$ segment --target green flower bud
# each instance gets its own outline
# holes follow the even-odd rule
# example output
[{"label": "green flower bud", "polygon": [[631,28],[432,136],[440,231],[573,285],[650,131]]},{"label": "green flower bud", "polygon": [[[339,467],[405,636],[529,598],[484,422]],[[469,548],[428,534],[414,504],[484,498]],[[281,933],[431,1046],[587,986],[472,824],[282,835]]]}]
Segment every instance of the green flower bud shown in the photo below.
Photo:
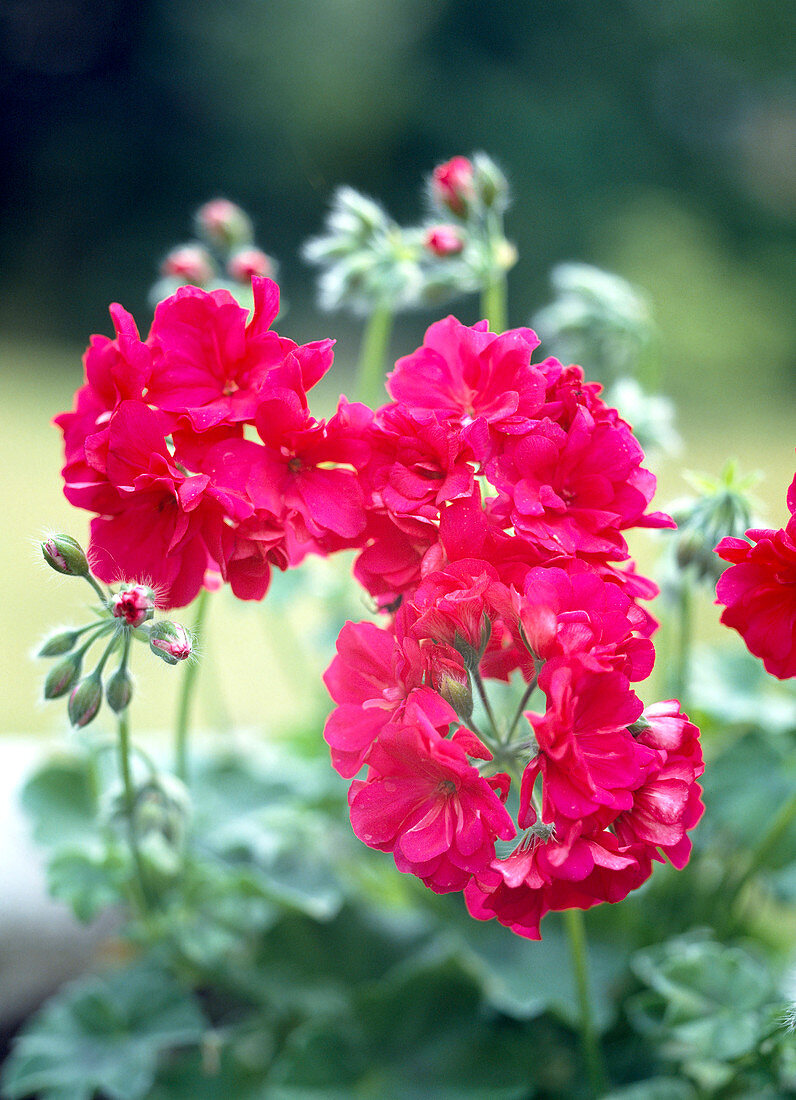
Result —
[{"label": "green flower bud", "polygon": [[508,202],[509,186],[506,177],[490,157],[483,153],[476,153],[473,158],[472,164],[473,170],[473,185],[476,193],[485,207],[496,207],[500,210],[504,210]]},{"label": "green flower bud", "polygon": [[41,544],[43,555],[48,564],[56,571],[64,575],[84,577],[88,576],[89,570],[87,559],[85,553],[79,544],[69,536],[64,534],[57,534],[50,537]]},{"label": "green flower bud", "polygon": [[78,652],[67,657],[52,668],[45,679],[43,694],[45,699],[51,700],[62,696],[72,689],[80,676],[82,665],[82,654]]},{"label": "green flower bud", "polygon": [[69,652],[74,646],[79,636],[80,632],[76,630],[69,630],[51,636],[44,641],[36,655],[43,658],[59,656]]},{"label": "green flower bud", "polygon": [[80,728],[90,723],[96,716],[101,706],[103,691],[101,676],[95,671],[80,682],[73,690],[68,703],[68,713],[70,721],[74,727]]},{"label": "green flower bud", "polygon": [[183,625],[164,620],[153,624],[149,631],[149,641],[152,652],[169,664],[174,665],[188,658],[192,652],[192,641],[190,633]]},{"label": "green flower bud", "polygon": [[130,674],[126,668],[121,667],[116,670],[107,683],[105,691],[106,699],[111,709],[117,714],[125,710],[131,701],[133,690],[133,682]]}]

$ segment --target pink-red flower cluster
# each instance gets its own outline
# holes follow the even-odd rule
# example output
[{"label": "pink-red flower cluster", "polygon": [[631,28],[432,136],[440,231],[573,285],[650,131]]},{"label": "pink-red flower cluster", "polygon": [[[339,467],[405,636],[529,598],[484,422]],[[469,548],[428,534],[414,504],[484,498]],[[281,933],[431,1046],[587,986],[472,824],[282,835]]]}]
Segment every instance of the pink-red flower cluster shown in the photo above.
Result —
[{"label": "pink-red flower cluster", "polygon": [[[547,911],[618,900],[649,876],[653,861],[666,857],[682,867],[700,811],[698,779],[702,765],[697,732],[673,700],[644,710],[633,688],[652,669],[654,621],[643,606],[656,587],[634,571],[624,534],[635,527],[672,525],[668,516],[648,510],[656,485],[630,428],[576,366],[531,359],[539,341],[529,328],[491,334],[485,321],[468,328],[451,316],[431,326],[421,347],[398,361],[387,382],[391,401],[375,412],[343,399],[327,422],[311,416],[306,394],[332,364],[331,340],[299,346],[273,331],[279,291],[268,279],[254,277],[252,317],[225,292],[184,288],[158,306],[149,336],[142,342],[130,315],[114,305],[115,338],[94,337],[85,357],[86,380],[71,411],[57,418],[66,442],[65,493],[71,502],[94,513],[90,551],[95,572],[108,582],[122,576],[156,587],[166,605],[185,605],[204,586],[226,580],[240,599],[262,599],[273,567],[294,566],[307,554],[356,548],[355,574],[385,616],[385,625],[346,623],[325,680],[336,705],[324,729],[334,766],[350,783],[350,812],[355,833],[436,891],[462,890],[473,916],[501,921],[525,936],[539,937],[539,921]],[[453,163],[434,182],[453,201],[465,201],[466,165]],[[495,681],[520,685],[514,714],[498,715],[488,691]],[[141,611],[131,596],[117,614],[136,617]]]},{"label": "pink-red flower cluster", "polygon": [[[656,485],[629,427],[574,366],[530,361],[538,340],[527,328],[494,335],[484,322],[468,328],[451,317],[431,326],[422,347],[398,362],[387,383],[392,402],[377,411],[365,434],[370,456],[360,472],[368,520],[354,573],[390,618],[386,626],[346,623],[324,680],[336,704],[324,730],[336,770],[352,781],[349,799],[353,830],[367,845],[391,852],[399,869],[416,874],[435,892],[462,890],[474,917],[498,920],[523,935],[536,938],[545,912],[619,900],[648,877],[656,859],[684,865],[691,847],[687,834],[701,815],[698,783],[703,764],[696,730],[673,700],[644,709],[632,688],[652,670],[654,622],[640,603],[656,591],[630,564],[625,532],[634,527],[671,525],[668,516],[647,511]],[[490,680],[517,681],[520,698],[513,715],[500,716],[490,700]],[[527,708],[537,687],[545,702],[541,712]]]},{"label": "pink-red flower cluster", "polygon": [[74,505],[92,511],[90,554],[95,573],[105,581],[134,577],[155,587],[164,606],[185,606],[214,575],[228,581],[238,598],[261,599],[268,587],[271,568],[296,564],[308,551],[326,553],[332,542],[355,538],[366,526],[365,500],[354,469],[365,461],[368,451],[361,437],[373,414],[344,400],[331,420],[319,421],[310,414],[306,394],[332,365],[332,340],[298,345],[270,328],[278,312],[279,290],[268,278],[253,278],[254,306],[252,317],[226,292],[185,287],[159,305],[148,338],[142,342],[132,317],[118,305],[111,306],[116,338],[94,337],[84,359],[86,382],[77,394],[74,409],[56,418],[66,441],[65,494]]},{"label": "pink-red flower cluster", "polygon": [[791,517],[782,529],[751,529],[746,532],[747,539],[724,537],[716,548],[716,554],[731,565],[720,577],[716,590],[718,603],[726,606],[720,618],[722,623],[737,630],[752,654],[761,658],[767,671],[781,680],[796,676],[796,476],[788,489],[787,502]]}]

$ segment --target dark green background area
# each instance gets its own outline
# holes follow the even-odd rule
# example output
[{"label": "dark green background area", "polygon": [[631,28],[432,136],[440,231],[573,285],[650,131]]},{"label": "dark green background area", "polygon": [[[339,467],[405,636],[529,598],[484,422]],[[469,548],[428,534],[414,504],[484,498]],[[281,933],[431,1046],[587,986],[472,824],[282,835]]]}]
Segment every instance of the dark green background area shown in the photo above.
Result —
[{"label": "dark green background area", "polygon": [[[513,183],[515,202],[507,227],[522,256],[511,283],[512,323],[522,323],[546,299],[550,265],[569,258],[596,262],[643,283],[654,297],[678,313],[678,323],[726,365],[728,348],[755,358],[774,390],[789,377],[793,331],[786,288],[794,252],[796,112],[786,7],[780,0],[669,1],[519,0],[168,0],[19,0],[0,11],[0,125],[5,165],[0,192],[0,322],[8,333],[83,342],[88,332],[108,329],[106,303],[120,299],[147,323],[146,293],[163,250],[189,236],[192,208],[221,193],[245,205],[256,219],[259,242],[279,259],[294,335],[318,330],[309,275],[297,254],[302,240],[318,231],[330,193],[342,181],[383,200],[399,221],[418,218],[418,185],[438,160],[482,148],[498,159]],[[409,321],[411,336],[421,332],[427,317]],[[458,309],[475,317],[475,303]]]}]

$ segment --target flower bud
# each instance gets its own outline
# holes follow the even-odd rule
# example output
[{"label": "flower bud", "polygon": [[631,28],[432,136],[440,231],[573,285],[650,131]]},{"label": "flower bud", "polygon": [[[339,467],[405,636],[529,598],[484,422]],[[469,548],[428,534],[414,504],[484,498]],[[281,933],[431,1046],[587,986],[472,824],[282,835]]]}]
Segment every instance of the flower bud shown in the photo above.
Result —
[{"label": "flower bud", "polygon": [[188,244],[176,248],[169,252],[162,262],[160,268],[161,274],[165,276],[174,276],[184,282],[201,287],[209,283],[214,275],[214,267],[212,259],[206,249],[198,244]]},{"label": "flower bud", "polygon": [[462,216],[475,196],[473,166],[468,158],[461,156],[457,156],[433,169],[431,185],[431,193],[436,202],[445,207],[458,216]]},{"label": "flower bud", "polygon": [[454,226],[441,224],[429,228],[426,232],[424,238],[424,247],[430,252],[440,258],[460,254],[464,248],[464,239],[458,228]]},{"label": "flower bud", "polygon": [[164,620],[153,624],[149,632],[149,640],[151,651],[167,663],[173,665],[188,658],[192,652],[192,641],[190,633],[183,625]]},{"label": "flower bud", "polygon": [[49,565],[56,571],[64,575],[84,577],[88,576],[89,570],[85,553],[78,543],[68,535],[62,534],[57,534],[51,536],[41,544],[43,556]]},{"label": "flower bud", "polygon": [[227,272],[231,278],[241,283],[248,284],[254,276],[261,277],[265,276],[272,277],[274,268],[272,261],[261,249],[251,247],[239,250],[230,257],[227,263]]},{"label": "flower bud", "polygon": [[137,628],[154,616],[154,595],[151,589],[147,586],[139,584],[123,589],[111,597],[110,608],[113,616],[124,620],[127,626]]},{"label": "flower bud", "polygon": [[69,652],[74,646],[79,636],[79,631],[75,630],[71,630],[52,635],[43,642],[36,655],[43,658],[59,656]]},{"label": "flower bud", "polygon": [[468,721],[472,715],[473,707],[473,697],[469,677],[465,672],[465,679],[461,679],[451,674],[451,670],[445,669],[437,678],[436,689],[441,697],[452,706],[457,715],[464,721]]},{"label": "flower bud", "polygon": [[509,188],[507,179],[503,173],[493,161],[485,153],[477,153],[473,160],[473,186],[476,193],[485,207],[496,207],[503,210],[507,204]]},{"label": "flower bud", "polygon": [[67,657],[52,668],[45,679],[43,693],[46,700],[58,698],[65,694],[73,688],[80,675],[82,667],[82,654],[78,652]]},{"label": "flower bud", "polygon": [[133,689],[132,677],[125,667],[120,667],[114,673],[106,685],[105,693],[108,704],[114,713],[118,714],[125,710],[131,701]]},{"label": "flower bud", "polygon": [[253,232],[251,221],[240,207],[228,200],[219,198],[205,204],[196,212],[196,224],[202,236],[213,244],[224,249],[228,249],[248,243],[252,240]]},{"label": "flower bud", "polygon": [[73,690],[68,703],[68,713],[70,721],[74,727],[79,728],[83,727],[92,721],[100,709],[103,693],[101,675],[96,670],[80,682]]}]

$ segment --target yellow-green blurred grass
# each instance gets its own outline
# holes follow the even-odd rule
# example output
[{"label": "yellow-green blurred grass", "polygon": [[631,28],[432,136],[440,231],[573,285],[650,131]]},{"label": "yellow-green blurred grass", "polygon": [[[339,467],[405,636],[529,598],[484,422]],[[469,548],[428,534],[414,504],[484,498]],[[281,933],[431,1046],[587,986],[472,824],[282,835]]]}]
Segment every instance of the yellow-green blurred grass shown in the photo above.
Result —
[{"label": "yellow-green blurred grass", "polygon": [[[60,577],[42,565],[35,542],[46,529],[61,529],[85,541],[90,516],[70,507],[62,496],[60,435],[50,423],[56,413],[71,406],[74,390],[81,380],[80,350],[7,343],[0,344],[1,452],[3,483],[2,599],[0,731],[43,733],[63,730],[66,726],[62,703],[40,704],[40,684],[46,663],[30,658],[37,641],[55,625],[82,621],[90,596],[88,586],[76,580]],[[298,725],[317,711],[319,671],[333,653],[304,656],[298,637],[303,624],[287,610],[235,602],[226,591],[212,596],[209,650],[200,681],[197,721],[203,727],[226,729],[232,724],[272,729]],[[792,405],[749,403],[754,382],[750,377],[749,393],[738,393],[738,404],[716,418],[707,390],[701,409],[692,404],[681,426],[687,444],[680,459],[666,461],[659,470],[659,507],[688,491],[679,473],[683,467],[716,473],[726,459],[736,455],[743,470],[758,469],[765,475],[757,490],[767,521],[778,527],[786,517],[785,490],[793,476],[795,436]],[[138,683],[134,717],[137,729],[166,729],[172,724],[180,668],[170,668],[141,652],[137,659]],[[723,636],[727,644],[738,644],[736,636],[718,627],[718,611],[705,598],[696,609],[697,632],[702,638]],[[653,574],[660,540],[643,534],[634,541],[643,569]],[[349,612],[353,619],[364,617],[364,603],[354,594]],[[324,614],[321,595],[312,613],[316,628]],[[658,645],[660,662],[666,661],[666,637],[662,632]]]}]

